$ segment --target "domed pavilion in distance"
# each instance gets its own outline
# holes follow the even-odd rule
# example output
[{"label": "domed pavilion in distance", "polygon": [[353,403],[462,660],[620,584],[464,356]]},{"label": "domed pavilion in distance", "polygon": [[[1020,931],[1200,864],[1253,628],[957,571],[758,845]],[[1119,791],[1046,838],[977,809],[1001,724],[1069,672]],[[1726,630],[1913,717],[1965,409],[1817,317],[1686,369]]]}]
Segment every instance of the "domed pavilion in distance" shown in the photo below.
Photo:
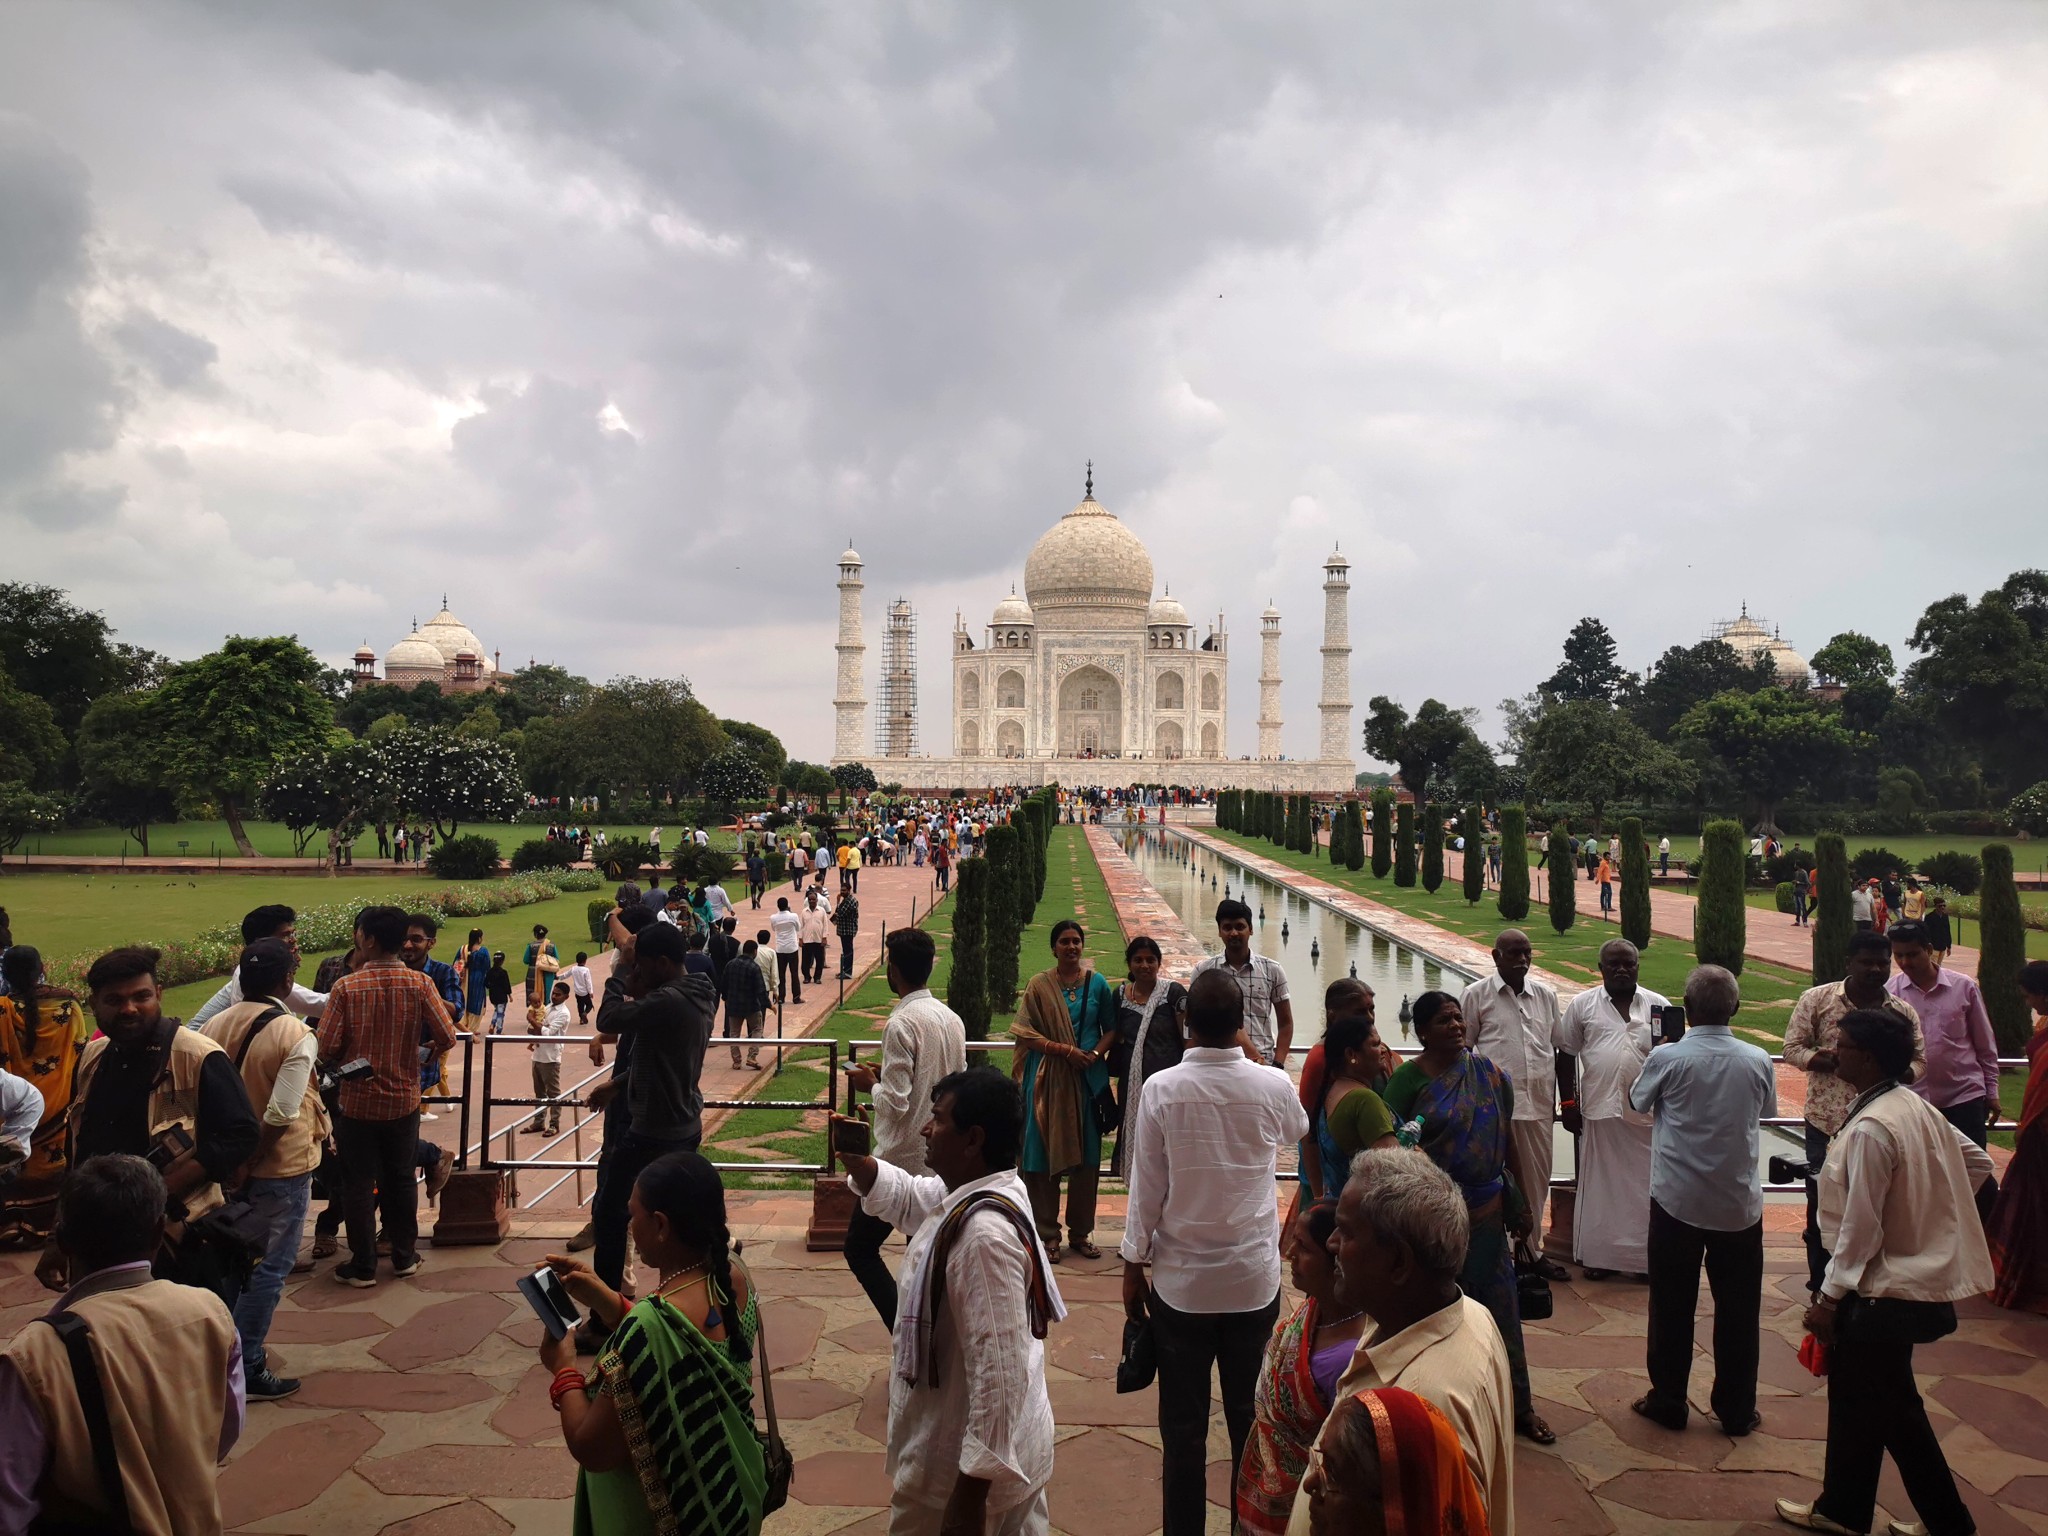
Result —
[{"label": "domed pavilion in distance", "polygon": [[357,688],[380,682],[408,688],[424,682],[448,693],[485,691],[500,687],[504,675],[498,665],[501,653],[487,654],[476,635],[450,612],[445,594],[442,608],[428,623],[419,626],[383,654],[383,677],[377,676],[377,655],[366,643],[353,655],[352,685]]},{"label": "domed pavilion in distance", "polygon": [[1023,588],[1000,600],[978,638],[956,614],[951,647],[951,726],[932,756],[864,751],[863,640],[860,611],[864,563],[852,548],[841,556],[836,762],[866,761],[881,780],[920,789],[976,788],[1055,781],[1070,788],[1138,783],[1341,792],[1354,786],[1348,628],[1349,563],[1337,552],[1327,559],[1318,751],[1291,758],[1282,751],[1280,707],[1280,615],[1269,607],[1262,616],[1258,755],[1229,757],[1229,635],[1222,615],[1200,629],[1170,592],[1154,592],[1154,565],[1142,540],[1093,496],[1092,470],[1080,502],[1041,536],[1025,561]]}]

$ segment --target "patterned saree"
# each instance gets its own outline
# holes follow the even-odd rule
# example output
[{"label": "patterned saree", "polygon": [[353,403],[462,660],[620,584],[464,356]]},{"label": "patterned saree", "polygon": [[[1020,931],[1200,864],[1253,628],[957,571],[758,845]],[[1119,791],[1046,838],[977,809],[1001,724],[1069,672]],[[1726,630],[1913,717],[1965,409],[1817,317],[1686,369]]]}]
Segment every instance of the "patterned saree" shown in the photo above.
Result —
[{"label": "patterned saree", "polygon": [[1235,1494],[1239,1529],[1265,1536],[1282,1536],[1308,1463],[1309,1452],[1325,1420],[1328,1407],[1312,1376],[1313,1343],[1317,1326],[1317,1303],[1309,1298],[1275,1334],[1256,1388],[1254,1425],[1243,1455]]}]

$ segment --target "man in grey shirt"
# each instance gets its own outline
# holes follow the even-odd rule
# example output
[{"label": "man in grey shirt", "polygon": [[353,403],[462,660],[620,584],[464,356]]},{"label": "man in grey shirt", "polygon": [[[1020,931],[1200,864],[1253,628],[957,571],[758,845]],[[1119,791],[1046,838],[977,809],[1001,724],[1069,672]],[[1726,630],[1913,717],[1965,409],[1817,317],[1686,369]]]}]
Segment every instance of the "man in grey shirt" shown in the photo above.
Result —
[{"label": "man in grey shirt", "polygon": [[1709,1403],[1724,1432],[1740,1438],[1762,1423],[1755,1409],[1763,1274],[1762,1193],[1759,1172],[1759,1119],[1778,1113],[1774,1069],[1763,1049],[1735,1038],[1728,1024],[1741,1004],[1735,976],[1719,966],[1701,965],[1692,972],[1685,987],[1686,1035],[1677,1044],[1655,1044],[1628,1097],[1636,1112],[1654,1115],[1648,1257],[1650,1280],[1647,1357],[1651,1391],[1632,1405],[1634,1411],[1674,1431],[1685,1427],[1700,1270],[1703,1260],[1715,1307],[1713,1341],[1715,1380]]}]

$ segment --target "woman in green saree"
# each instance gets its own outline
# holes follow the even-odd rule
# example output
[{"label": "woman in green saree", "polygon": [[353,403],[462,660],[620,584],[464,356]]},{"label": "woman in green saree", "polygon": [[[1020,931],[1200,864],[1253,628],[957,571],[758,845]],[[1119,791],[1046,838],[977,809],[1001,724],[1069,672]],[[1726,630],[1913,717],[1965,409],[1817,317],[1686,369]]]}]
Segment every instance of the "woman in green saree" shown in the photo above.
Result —
[{"label": "woman in green saree", "polygon": [[587,1381],[578,1370],[574,1332],[541,1343],[540,1361],[556,1374],[551,1391],[568,1448],[579,1464],[574,1531],[579,1536],[757,1536],[762,1520],[767,1473],[752,1410],[752,1348],[758,1329],[757,1299],[747,1274],[731,1265],[722,1183],[716,1171],[696,1152],[666,1154],[643,1170],[630,1195],[631,1233],[640,1254],[662,1277],[654,1292],[630,1307],[578,1259],[550,1254],[547,1261],[569,1292],[610,1334]]}]

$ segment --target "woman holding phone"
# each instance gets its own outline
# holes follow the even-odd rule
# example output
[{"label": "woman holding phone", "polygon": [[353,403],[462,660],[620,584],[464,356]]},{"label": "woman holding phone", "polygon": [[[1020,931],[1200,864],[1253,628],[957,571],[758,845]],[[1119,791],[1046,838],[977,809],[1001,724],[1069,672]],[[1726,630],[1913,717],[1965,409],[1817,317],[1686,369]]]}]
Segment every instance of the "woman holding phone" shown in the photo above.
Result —
[{"label": "woman holding phone", "polygon": [[722,1183],[716,1170],[696,1152],[678,1151],[656,1160],[641,1173],[629,1197],[630,1232],[641,1257],[661,1275],[653,1293],[629,1306],[586,1265],[567,1255],[548,1255],[547,1264],[568,1292],[608,1334],[590,1378],[580,1373],[574,1331],[542,1339],[539,1359],[555,1374],[550,1393],[568,1449],[579,1464],[574,1529],[578,1536],[682,1530],[713,1536],[755,1536],[761,1525],[768,1478],[752,1407],[752,1360],[758,1328],[757,1298],[748,1274],[732,1264]]}]

